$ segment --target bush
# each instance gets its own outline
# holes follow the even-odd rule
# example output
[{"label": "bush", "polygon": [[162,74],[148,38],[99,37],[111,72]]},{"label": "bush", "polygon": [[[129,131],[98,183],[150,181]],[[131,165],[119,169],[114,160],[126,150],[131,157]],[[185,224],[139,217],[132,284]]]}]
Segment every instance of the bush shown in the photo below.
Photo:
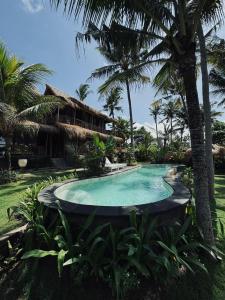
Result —
[{"label": "bush", "polygon": [[220,172],[224,172],[225,170],[225,157],[215,156],[214,155],[214,159],[215,169]]},{"label": "bush", "polygon": [[17,173],[15,171],[9,170],[2,170],[1,168],[0,173],[0,184],[4,184],[17,181]]},{"label": "bush", "polygon": [[200,252],[210,250],[204,245],[200,234],[189,217],[183,225],[177,224],[173,226],[158,227],[157,220],[145,215],[140,218],[136,216],[135,212],[131,212],[129,226],[125,228],[114,227],[109,223],[94,226],[94,215],[90,215],[79,228],[72,228],[59,207],[57,217],[49,222],[48,212],[37,200],[38,193],[47,183],[46,181],[27,190],[26,198],[19,206],[16,212],[29,224],[23,247],[23,260],[32,259],[46,259],[54,262],[60,278],[71,276],[69,280],[77,284],[81,284],[92,279],[97,282],[106,283],[111,289],[117,299],[122,299],[128,291],[138,287],[140,283],[144,278],[158,286],[163,286],[169,283],[172,278],[177,278],[182,270],[193,272],[198,269],[206,271],[205,267],[201,261]]},{"label": "bush", "polygon": [[101,140],[100,139],[98,135],[95,135],[91,144],[90,143],[90,148],[85,160],[86,166],[90,174],[90,175],[94,175],[103,173],[105,164],[106,157],[109,156],[107,157],[113,156],[115,150],[116,144],[113,138],[111,136],[105,143]]}]

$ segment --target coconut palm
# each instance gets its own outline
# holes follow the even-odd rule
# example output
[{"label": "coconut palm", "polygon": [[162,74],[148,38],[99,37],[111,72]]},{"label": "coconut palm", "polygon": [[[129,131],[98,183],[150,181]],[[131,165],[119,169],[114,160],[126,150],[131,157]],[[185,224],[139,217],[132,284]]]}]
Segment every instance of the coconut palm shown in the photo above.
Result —
[{"label": "coconut palm", "polygon": [[212,94],[216,96],[218,96],[222,98],[222,100],[220,100],[219,105],[224,106],[225,104],[225,40],[220,38],[216,37],[207,46],[209,61],[209,62],[212,66],[212,68],[209,75],[209,79],[210,83],[213,88]]},{"label": "coconut palm", "polygon": [[157,89],[156,96],[159,92],[160,93],[168,100],[174,101],[179,98],[182,104],[183,108],[186,113],[186,115],[188,115],[187,110],[186,99],[185,90],[182,78],[180,78],[178,70],[175,66],[168,61],[162,66],[154,78],[153,82],[153,86]]},{"label": "coconut palm", "polygon": [[149,107],[150,113],[150,115],[154,117],[153,118],[155,123],[156,132],[157,142],[158,146],[160,146],[159,140],[158,125],[158,118],[161,112],[161,102],[160,100],[156,100],[152,102],[150,108]]},{"label": "coconut palm", "polygon": [[120,117],[118,117],[117,122],[116,121],[114,129],[116,134],[116,135],[123,138],[126,144],[128,140],[130,137],[130,122],[127,120]]},{"label": "coconut palm", "polygon": [[163,121],[165,121],[170,124],[170,141],[172,144],[173,136],[173,123],[174,119],[177,114],[180,107],[181,107],[181,103],[180,103],[179,99],[175,101],[164,102],[162,109],[162,113],[164,117]]},{"label": "coconut palm", "polygon": [[175,118],[175,122],[174,127],[175,130],[180,132],[180,141],[183,142],[183,135],[186,128],[187,130],[188,126],[188,117],[184,107],[180,107],[177,112]]},{"label": "coconut palm", "polygon": [[[214,167],[212,151],[212,122],[211,124],[212,113],[211,108],[208,102],[209,100],[209,89],[207,84],[210,83],[214,87],[213,94],[217,96],[222,96],[223,98],[218,104],[224,106],[225,102],[225,97],[224,99],[225,91],[225,70],[224,65],[225,61],[224,57],[225,51],[225,41],[218,39],[213,39],[206,52],[204,41],[202,37],[202,29],[199,37],[200,45],[203,45],[202,48],[203,55],[201,55],[203,61],[202,66],[202,74],[205,76],[202,76],[203,85],[203,98],[204,100],[204,95],[207,100],[207,105],[204,105],[205,118],[206,146],[206,151],[208,162],[209,174],[212,174],[209,178],[209,195],[213,200],[214,196]],[[206,53],[209,54],[208,58],[209,62],[213,65],[213,69],[211,69],[209,76],[207,71],[206,64],[207,58]],[[212,202],[213,206],[214,213],[216,212],[215,205],[215,200]],[[206,111],[208,113],[206,116]],[[211,118],[209,117],[211,114]]]},{"label": "coconut palm", "polygon": [[214,165],[212,149],[212,124],[210,116],[211,116],[211,105],[209,95],[209,79],[207,61],[207,55],[205,37],[203,31],[202,25],[200,22],[197,30],[198,36],[199,45],[200,53],[200,63],[201,67],[202,85],[203,104],[204,110],[205,135],[205,143],[206,161],[207,165],[208,183],[209,199],[211,204],[212,212],[216,213],[215,205],[214,192]]},{"label": "coconut palm", "polygon": [[[130,45],[127,44],[127,40],[123,38],[125,34],[121,31],[114,33],[113,29],[106,26],[101,30],[92,24],[90,24],[86,33],[77,35],[77,40],[84,40],[89,41],[92,37],[99,45],[98,49],[107,62],[107,65],[104,66],[97,69],[92,73],[90,78],[96,78],[98,79],[107,78],[105,82],[99,87],[99,92],[104,93],[116,87],[126,88],[128,102],[131,134],[131,148],[132,150],[134,145],[133,130],[133,116],[131,94],[131,86],[139,87],[142,85],[149,83],[149,79],[143,72],[146,68],[145,66],[134,69],[134,67],[139,65],[143,55],[140,43],[136,39],[135,43],[130,42]],[[119,28],[118,24],[114,23],[111,27],[115,28]]]},{"label": "coconut palm", "polygon": [[37,126],[32,122],[26,122],[27,120],[34,121],[40,120],[47,113],[61,104],[60,101],[51,96],[41,96],[36,89],[36,85],[41,83],[45,76],[52,73],[42,64],[36,64],[25,67],[23,62],[14,56],[9,54],[5,46],[1,42],[0,47],[0,132],[6,143],[6,154],[9,169],[11,169],[11,152],[13,137],[16,130],[34,131]]},{"label": "coconut palm", "polygon": [[78,98],[80,99],[78,100],[84,101],[86,100],[87,96],[91,93],[89,84],[79,84],[81,85],[77,88],[79,89],[76,89],[75,93]]},{"label": "coconut palm", "polygon": [[195,196],[196,204],[196,214],[197,220],[207,242],[214,243],[214,238],[209,203],[207,169],[205,155],[204,135],[201,117],[201,113],[198,96],[196,80],[196,45],[197,31],[200,23],[211,22],[216,18],[216,14],[222,14],[222,1],[202,0],[178,1],[180,0],[170,1],[153,0],[151,1],[142,0],[134,1],[103,1],[86,0],[82,1],[76,0],[49,0],[58,7],[63,2],[65,11],[69,14],[74,14],[75,19],[82,14],[83,24],[87,24],[93,21],[96,25],[105,23],[106,21],[116,20],[130,26],[146,37],[147,36],[152,39],[152,43],[157,43],[154,49],[150,50],[146,58],[152,62],[155,58],[163,60],[169,60],[175,64],[184,83],[189,121],[189,125],[192,148],[192,156],[194,175]]},{"label": "coconut palm", "polygon": [[122,111],[122,107],[120,106],[119,105],[122,99],[121,94],[122,90],[120,87],[116,87],[112,89],[105,95],[101,95],[100,98],[104,97],[105,103],[103,106],[103,109],[108,112],[109,112],[109,116],[115,119],[115,112],[120,112]]}]

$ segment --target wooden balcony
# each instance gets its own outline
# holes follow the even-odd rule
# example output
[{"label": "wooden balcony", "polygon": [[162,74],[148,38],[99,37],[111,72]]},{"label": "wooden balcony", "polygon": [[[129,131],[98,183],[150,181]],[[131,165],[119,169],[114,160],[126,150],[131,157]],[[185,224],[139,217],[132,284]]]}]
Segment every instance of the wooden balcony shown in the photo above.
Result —
[{"label": "wooden balcony", "polygon": [[109,132],[109,131],[105,129],[105,125],[106,124],[102,123],[103,124],[98,126],[89,122],[87,122],[77,118],[70,118],[69,116],[65,115],[62,115],[54,117],[52,119],[48,118],[48,120],[45,120],[49,123],[47,124],[53,124],[56,122],[61,122],[70,125],[76,125],[81,127],[84,128],[88,129],[102,133],[104,133],[108,134]]}]

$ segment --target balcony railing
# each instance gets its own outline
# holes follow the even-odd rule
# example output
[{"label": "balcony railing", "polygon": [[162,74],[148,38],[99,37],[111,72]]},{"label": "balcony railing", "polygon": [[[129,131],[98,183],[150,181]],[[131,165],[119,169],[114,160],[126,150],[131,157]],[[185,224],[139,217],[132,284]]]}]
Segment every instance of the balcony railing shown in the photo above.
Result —
[{"label": "balcony railing", "polygon": [[104,127],[103,129],[104,124],[98,126],[89,122],[84,121],[77,118],[75,119],[68,117],[70,116],[64,115],[60,115],[59,118],[57,117],[53,120],[48,119],[48,123],[50,122],[54,123],[56,121],[72,125],[77,125],[83,128],[89,129],[95,131],[108,134],[107,133],[107,131]]}]

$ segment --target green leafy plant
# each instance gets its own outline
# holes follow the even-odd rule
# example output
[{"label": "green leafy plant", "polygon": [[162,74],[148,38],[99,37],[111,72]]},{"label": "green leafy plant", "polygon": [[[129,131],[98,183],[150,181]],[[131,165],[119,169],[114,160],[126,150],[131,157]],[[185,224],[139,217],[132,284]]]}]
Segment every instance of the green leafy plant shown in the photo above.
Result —
[{"label": "green leafy plant", "polygon": [[194,180],[192,168],[191,167],[187,167],[182,173],[182,182],[187,186],[190,191],[192,191],[193,187],[193,180]]},{"label": "green leafy plant", "polygon": [[0,169],[0,185],[3,184],[4,184],[17,181],[18,176],[16,172],[11,170],[6,170]]},{"label": "green leafy plant", "polygon": [[92,278],[108,283],[117,299],[122,299],[128,290],[138,286],[143,277],[159,284],[163,285],[173,278],[179,276],[180,270],[185,270],[188,272],[195,272],[196,269],[207,271],[201,260],[200,253],[203,251],[210,252],[209,248],[198,241],[200,237],[190,233],[192,230],[191,218],[188,218],[183,225],[177,224],[173,226],[158,226],[156,219],[151,219],[147,214],[139,218],[135,212],[131,212],[130,219],[130,226],[121,229],[114,227],[108,223],[102,224],[97,226],[93,224],[94,218],[94,214],[90,215],[80,227],[72,230],[69,223],[59,207],[58,214],[58,220],[54,222],[54,226],[48,226],[44,225],[44,229],[40,224],[35,223],[35,232],[36,240],[33,240],[33,245],[21,258],[28,259],[34,258],[45,259],[49,257],[55,257],[59,276],[63,276],[63,272],[72,271],[73,277],[76,282],[81,282],[85,279]]},{"label": "green leafy plant", "polygon": [[88,169],[90,174],[98,174],[104,172],[105,160],[107,156],[112,157],[114,153],[116,145],[115,140],[111,137],[105,142],[102,141],[97,134],[93,136],[93,140],[90,145],[90,148],[88,154],[86,158],[86,165]]}]

